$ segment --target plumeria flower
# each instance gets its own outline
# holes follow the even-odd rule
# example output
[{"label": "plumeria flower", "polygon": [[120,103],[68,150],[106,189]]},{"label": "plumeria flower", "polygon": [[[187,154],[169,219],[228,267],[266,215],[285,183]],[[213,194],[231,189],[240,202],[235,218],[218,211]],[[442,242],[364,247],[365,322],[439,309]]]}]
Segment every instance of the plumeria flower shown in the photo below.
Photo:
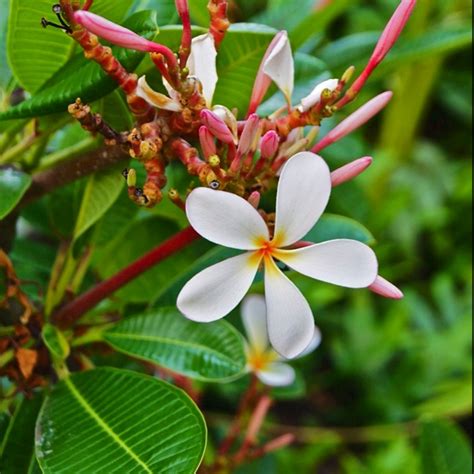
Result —
[{"label": "plumeria flower", "polygon": [[205,238],[217,244],[247,252],[213,265],[194,276],[184,287],[178,296],[177,305],[181,312],[189,319],[200,322],[210,322],[221,318],[234,309],[247,293],[261,264],[263,264],[269,340],[277,352],[286,358],[293,358],[298,355],[309,345],[314,333],[314,323],[311,308],[299,290],[283,273],[275,261],[279,261],[296,271],[312,278],[350,288],[368,287],[376,280],[378,263],[374,253],[368,246],[358,241],[346,239],[338,239],[297,248],[291,247],[303,238],[316,223],[327,205],[331,190],[331,178],[329,168],[322,158],[310,152],[301,152],[290,159],[283,167],[278,184],[274,232],[272,237],[263,218],[249,202],[235,194],[203,188],[193,189],[186,202],[186,213],[191,226]]},{"label": "plumeria flower", "polygon": [[[217,53],[212,35],[208,34],[203,34],[192,39],[191,52],[187,62],[187,67],[189,71],[189,76],[198,79],[202,87],[202,93],[206,101],[207,108],[210,108],[218,79],[216,65],[216,59]],[[164,85],[168,92],[169,97],[153,90],[146,81],[146,77],[142,76],[138,82],[137,95],[145,100],[151,105],[157,108],[175,112],[183,110],[179,95],[166,80],[163,80]]]},{"label": "plumeria flower", "polygon": [[[271,386],[286,386],[293,383],[296,375],[294,370],[289,364],[285,363],[283,358],[277,352],[271,348],[268,336],[266,321],[266,306],[264,296],[254,294],[246,297],[242,303],[242,319],[248,340],[246,344],[247,370],[255,374],[262,383]],[[300,356],[304,356],[315,350],[319,345],[321,341],[321,333],[315,325],[313,337],[309,345]]]},{"label": "plumeria flower", "polygon": [[[294,62],[290,42],[286,31],[280,31],[274,38],[267,49],[259,68],[252,93],[248,113],[249,115],[255,112],[262,101],[272,81],[275,83],[284,95],[290,108],[292,104],[292,97],[294,86]],[[315,86],[308,96],[304,97],[297,108],[301,112],[305,112],[320,102],[323,91],[327,89],[331,92],[335,90],[339,83],[339,79],[329,79]]]}]

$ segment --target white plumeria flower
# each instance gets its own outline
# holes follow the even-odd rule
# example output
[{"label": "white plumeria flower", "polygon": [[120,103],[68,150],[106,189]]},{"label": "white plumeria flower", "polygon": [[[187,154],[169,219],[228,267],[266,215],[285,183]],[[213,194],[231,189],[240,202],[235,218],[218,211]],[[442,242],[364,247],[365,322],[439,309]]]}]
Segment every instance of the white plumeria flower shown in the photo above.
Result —
[{"label": "white plumeria flower", "polygon": [[[265,95],[270,85],[271,81],[275,83],[284,95],[289,106],[291,107],[291,99],[294,87],[294,62],[290,42],[286,31],[280,31],[274,38],[270,44],[263,58],[259,68],[252,93],[248,114],[254,113]],[[297,107],[300,112],[305,112],[317,104],[321,99],[321,95],[324,90],[334,91],[338,85],[339,79],[329,79],[319,84],[312,90],[310,94],[302,99],[300,105]]]},{"label": "white plumeria flower", "polygon": [[275,230],[272,238],[264,220],[255,208],[243,198],[224,191],[216,191],[203,187],[192,190],[186,202],[186,213],[191,226],[205,238],[217,244],[236,249],[246,250],[246,252],[218,263],[198,273],[183,288],[178,296],[177,305],[181,312],[189,319],[200,322],[210,322],[221,318],[234,309],[247,293],[261,264],[263,262],[268,331],[271,344],[284,358],[293,358],[301,353],[309,344],[313,336],[314,324],[312,312],[308,303],[298,289],[280,270],[275,261],[279,260],[297,272],[319,280],[351,288],[369,287],[377,277],[377,260],[373,251],[366,245],[358,241],[346,239],[338,239],[294,249],[288,248],[305,236],[321,216],[328,202],[331,190],[331,180],[329,168],[322,158],[310,152],[301,152],[290,159],[284,166],[280,176],[277,192]]},{"label": "white plumeria flower", "polygon": [[[246,344],[247,370],[255,374],[263,384],[271,386],[287,386],[294,382],[296,375],[294,370],[289,364],[285,363],[283,358],[277,352],[271,348],[268,336],[265,298],[261,295],[254,294],[248,296],[243,300],[241,310],[242,319],[248,340]],[[306,355],[315,350],[319,345],[321,341],[321,333],[315,325],[313,337],[309,345],[300,356]]]},{"label": "white plumeria flower", "polygon": [[[189,76],[197,78],[200,82],[202,86],[202,92],[205,99],[207,107],[210,108],[218,79],[216,65],[216,59],[217,53],[212,35],[208,34],[203,34],[192,39],[191,52],[187,62],[187,67],[189,70]],[[146,77],[143,76],[139,79],[136,94],[153,106],[160,109],[176,112],[182,111],[182,106],[179,95],[164,78],[163,83],[168,92],[169,97],[153,90],[146,81]]]}]

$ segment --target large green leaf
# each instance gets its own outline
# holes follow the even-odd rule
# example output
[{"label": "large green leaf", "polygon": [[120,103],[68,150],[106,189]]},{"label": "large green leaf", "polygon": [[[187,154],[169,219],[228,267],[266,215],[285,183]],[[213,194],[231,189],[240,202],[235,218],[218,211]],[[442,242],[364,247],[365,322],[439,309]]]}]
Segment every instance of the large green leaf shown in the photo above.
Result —
[{"label": "large green leaf", "polygon": [[0,220],[7,216],[10,211],[14,208],[31,184],[31,177],[25,173],[14,169],[9,168],[5,169],[0,169]]},{"label": "large green leaf", "polygon": [[104,339],[117,350],[158,364],[196,379],[209,380],[220,380],[237,376],[243,372],[246,363],[242,337],[230,324],[224,321],[219,321],[208,324],[199,324],[186,319],[175,307],[155,309],[145,314],[128,318],[113,327],[104,334]]},{"label": "large green leaf", "polygon": [[[51,9],[53,2],[49,0],[10,0],[10,12],[7,45],[8,59],[15,77],[23,88],[33,93],[39,90],[44,83],[65,64],[71,54],[74,42],[69,36],[53,28],[42,29],[40,19],[45,17],[51,20],[57,20]],[[121,22],[134,0],[122,0],[118,2],[112,2],[96,1],[92,8],[94,12],[116,22]]]},{"label": "large green leaf", "polygon": [[[66,110],[69,104],[79,97],[85,102],[92,102],[105,96],[117,88],[117,84],[103,72],[99,65],[84,58],[83,54],[79,53],[75,56],[62,68],[58,71],[52,79],[46,83],[42,89],[31,98],[0,114],[0,120],[38,116],[45,115]],[[143,11],[133,15],[123,24],[137,33],[149,39],[155,36],[157,28],[153,12]],[[145,53],[121,48],[113,47],[114,54],[117,58],[128,71],[133,71],[144,57]]]},{"label": "large green leaf", "polygon": [[376,241],[370,231],[361,224],[353,219],[338,215],[327,213],[326,212],[318,221],[315,226],[302,240],[305,240],[317,243],[335,239],[351,239],[360,241],[369,245],[373,244]]},{"label": "large green leaf", "polygon": [[466,474],[472,472],[472,459],[470,447],[465,435],[454,425],[448,421],[440,420],[434,420],[423,423],[421,433],[421,443],[422,465],[424,474]]},{"label": "large green leaf", "polygon": [[0,448],[0,472],[3,474],[35,474],[41,472],[37,463],[34,451],[34,433],[36,420],[43,400],[41,396],[37,394],[32,399],[28,400],[23,398],[19,403],[12,418],[9,423]]},{"label": "large green leaf", "polygon": [[92,175],[88,180],[84,192],[74,232],[74,239],[78,238],[103,216],[106,211],[110,208],[118,197],[122,190],[124,185],[124,180],[118,168],[114,168]]},{"label": "large green leaf", "polygon": [[76,374],[56,385],[45,401],[36,428],[36,453],[43,472],[47,474],[70,473],[84,474],[99,473],[150,473],[167,472],[189,474],[196,470],[202,458],[206,442],[206,428],[202,415],[189,397],[182,391],[160,380],[130,371],[108,368],[102,368]]}]

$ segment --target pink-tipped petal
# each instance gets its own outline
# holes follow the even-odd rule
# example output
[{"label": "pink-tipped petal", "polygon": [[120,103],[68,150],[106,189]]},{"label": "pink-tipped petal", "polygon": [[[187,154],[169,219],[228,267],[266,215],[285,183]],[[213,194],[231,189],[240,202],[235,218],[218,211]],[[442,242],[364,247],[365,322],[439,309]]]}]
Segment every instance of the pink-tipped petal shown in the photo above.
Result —
[{"label": "pink-tipped petal", "polygon": [[371,291],[381,296],[392,299],[400,299],[404,297],[403,292],[390,282],[385,279],[379,275],[378,275],[373,283],[368,287]]},{"label": "pink-tipped petal", "polygon": [[272,80],[264,71],[266,65],[269,57],[278,45],[281,45],[287,35],[286,31],[280,31],[273,39],[267,49],[258,70],[251,96],[248,114],[249,115],[255,112],[262,101],[271,84]]},{"label": "pink-tipped petal", "polygon": [[373,98],[350,115],[329,132],[325,137],[312,148],[312,152],[316,153],[346,136],[347,135],[364,124],[383,109],[391,99],[393,95],[392,91],[387,91]]},{"label": "pink-tipped petal", "polygon": [[260,144],[261,156],[265,159],[269,159],[273,157],[278,149],[279,143],[279,136],[275,131],[271,130],[266,133],[262,138]]},{"label": "pink-tipped petal", "polygon": [[202,110],[200,115],[203,123],[217,139],[225,143],[229,144],[234,143],[234,138],[231,132],[226,124],[222,118],[221,118],[215,113],[206,109]]},{"label": "pink-tipped petal", "polygon": [[353,161],[331,172],[331,182],[333,187],[334,187],[353,179],[359,175],[371,165],[373,161],[372,157],[364,157]]}]

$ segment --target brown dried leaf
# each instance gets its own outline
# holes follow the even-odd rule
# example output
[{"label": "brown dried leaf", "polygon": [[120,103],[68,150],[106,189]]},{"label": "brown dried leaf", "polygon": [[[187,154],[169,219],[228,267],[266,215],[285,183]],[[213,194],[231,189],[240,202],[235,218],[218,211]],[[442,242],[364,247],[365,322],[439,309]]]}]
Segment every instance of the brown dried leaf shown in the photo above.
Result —
[{"label": "brown dried leaf", "polygon": [[37,362],[38,356],[37,351],[29,349],[19,348],[16,352],[16,357],[18,364],[20,370],[25,379],[28,379],[32,374]]}]

